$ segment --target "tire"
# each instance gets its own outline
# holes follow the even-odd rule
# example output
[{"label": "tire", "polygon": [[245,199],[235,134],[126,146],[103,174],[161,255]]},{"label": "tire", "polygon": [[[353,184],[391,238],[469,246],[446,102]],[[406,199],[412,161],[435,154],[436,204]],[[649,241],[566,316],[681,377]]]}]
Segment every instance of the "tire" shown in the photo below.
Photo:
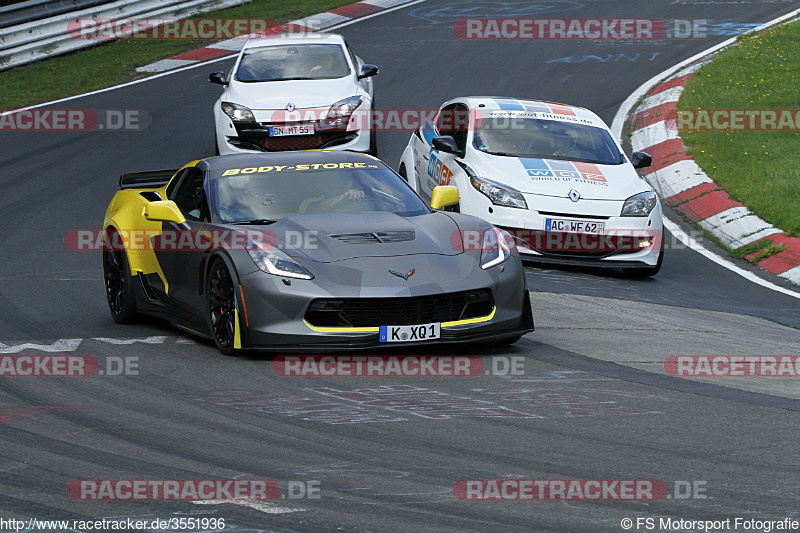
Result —
[{"label": "tire", "polygon": [[138,322],[140,317],[137,313],[132,278],[126,252],[118,233],[113,230],[107,230],[106,237],[103,246],[103,271],[104,285],[110,312],[114,321],[120,324],[129,324]]},{"label": "tire", "polygon": [[662,235],[659,257],[655,266],[642,268],[623,268],[623,273],[627,276],[636,278],[651,277],[656,275],[662,267],[664,255],[664,240]]},{"label": "tire", "polygon": [[230,356],[238,355],[240,351],[234,347],[236,311],[236,294],[233,279],[227,266],[223,260],[217,258],[212,263],[209,269],[205,288],[206,300],[206,314],[209,330],[216,345],[222,354]]}]

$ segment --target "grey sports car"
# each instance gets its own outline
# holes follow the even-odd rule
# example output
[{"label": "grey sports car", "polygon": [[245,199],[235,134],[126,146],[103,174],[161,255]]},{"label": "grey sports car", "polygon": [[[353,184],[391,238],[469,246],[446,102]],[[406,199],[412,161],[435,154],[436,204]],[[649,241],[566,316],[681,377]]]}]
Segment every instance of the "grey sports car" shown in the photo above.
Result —
[{"label": "grey sports car", "polygon": [[122,324],[135,321],[140,313],[167,319],[180,328],[214,340],[221,352],[230,356],[246,349],[303,352],[367,349],[404,343],[411,345],[482,341],[511,344],[533,329],[533,317],[521,261],[510,237],[481,219],[444,210],[459,201],[456,187],[437,187],[430,209],[400,176],[376,158],[359,153],[338,151],[304,151],[266,154],[234,154],[195,161],[178,170],[124,174],[104,218],[103,262],[106,293],[113,318]]}]

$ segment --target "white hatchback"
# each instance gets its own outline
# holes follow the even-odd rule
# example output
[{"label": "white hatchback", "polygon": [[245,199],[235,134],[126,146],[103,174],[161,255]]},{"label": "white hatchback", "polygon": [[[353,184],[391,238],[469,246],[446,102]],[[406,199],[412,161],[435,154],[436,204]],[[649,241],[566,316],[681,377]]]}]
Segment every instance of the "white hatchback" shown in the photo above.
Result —
[{"label": "white hatchback", "polygon": [[242,49],[230,73],[214,72],[209,77],[210,82],[223,85],[224,91],[214,106],[217,152],[221,154],[313,149],[347,149],[376,155],[377,149],[375,135],[372,129],[373,89],[372,77],[379,72],[376,66],[366,64],[352,52],[341,35],[325,33],[284,34],[268,39],[249,40]]},{"label": "white hatchback", "polygon": [[457,186],[460,198],[457,208],[460,212],[477,216],[508,232],[523,256],[538,262],[623,268],[626,273],[636,275],[655,275],[663,261],[662,209],[655,191],[635,170],[653,164],[650,156],[639,151],[628,159],[604,122],[595,113],[583,108],[548,102],[500,97],[463,97],[444,102],[433,122],[424,125],[413,133],[399,163],[399,172],[423,198],[430,200],[433,188],[442,185]]}]

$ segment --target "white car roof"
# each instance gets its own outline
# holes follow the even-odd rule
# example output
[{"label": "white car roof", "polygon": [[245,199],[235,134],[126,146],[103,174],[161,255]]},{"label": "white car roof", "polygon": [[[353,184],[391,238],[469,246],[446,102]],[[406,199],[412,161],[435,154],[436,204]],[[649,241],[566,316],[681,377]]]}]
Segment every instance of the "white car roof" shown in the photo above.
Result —
[{"label": "white car roof", "polygon": [[246,42],[242,50],[253,48],[284,45],[288,43],[300,45],[309,44],[337,44],[343,46],[345,42],[343,37],[339,34],[325,33],[285,33],[260,39],[251,39]]},{"label": "white car roof", "polygon": [[582,107],[548,101],[520,99],[510,97],[494,96],[471,96],[454,99],[449,103],[461,102],[466,104],[470,110],[505,111],[512,113],[516,112],[520,113],[531,112],[559,115],[565,118],[572,117],[590,122],[594,125],[608,129],[607,125],[593,112]]}]

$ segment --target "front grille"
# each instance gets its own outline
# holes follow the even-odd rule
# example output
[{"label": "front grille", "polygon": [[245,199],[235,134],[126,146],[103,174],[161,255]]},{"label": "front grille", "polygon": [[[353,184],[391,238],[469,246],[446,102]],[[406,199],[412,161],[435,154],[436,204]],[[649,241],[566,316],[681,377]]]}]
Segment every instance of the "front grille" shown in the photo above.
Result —
[{"label": "front grille", "polygon": [[560,232],[550,232],[542,230],[532,230],[502,227],[514,237],[517,245],[539,252],[543,255],[573,258],[599,259],[617,254],[635,253],[643,250],[639,243],[646,237],[626,234],[599,235],[588,233]]},{"label": "front grille", "polygon": [[490,315],[494,306],[491,292],[488,288],[470,291],[413,297],[371,298],[313,299],[305,315],[306,321],[313,326],[320,327],[376,327],[384,325],[413,325],[437,322],[447,322],[481,317]]},{"label": "front grille", "polygon": [[356,138],[357,133],[335,128],[325,129],[315,123],[316,132],[312,135],[297,135],[273,137],[269,136],[269,123],[259,124],[236,125],[238,137],[231,139],[232,143],[245,147],[251,146],[256,149],[260,149],[264,151],[282,151],[319,149],[346,143]]},{"label": "front grille", "polygon": [[349,244],[362,244],[389,243],[404,242],[413,240],[415,236],[414,230],[408,231],[392,231],[365,233],[335,234],[329,236]]}]

